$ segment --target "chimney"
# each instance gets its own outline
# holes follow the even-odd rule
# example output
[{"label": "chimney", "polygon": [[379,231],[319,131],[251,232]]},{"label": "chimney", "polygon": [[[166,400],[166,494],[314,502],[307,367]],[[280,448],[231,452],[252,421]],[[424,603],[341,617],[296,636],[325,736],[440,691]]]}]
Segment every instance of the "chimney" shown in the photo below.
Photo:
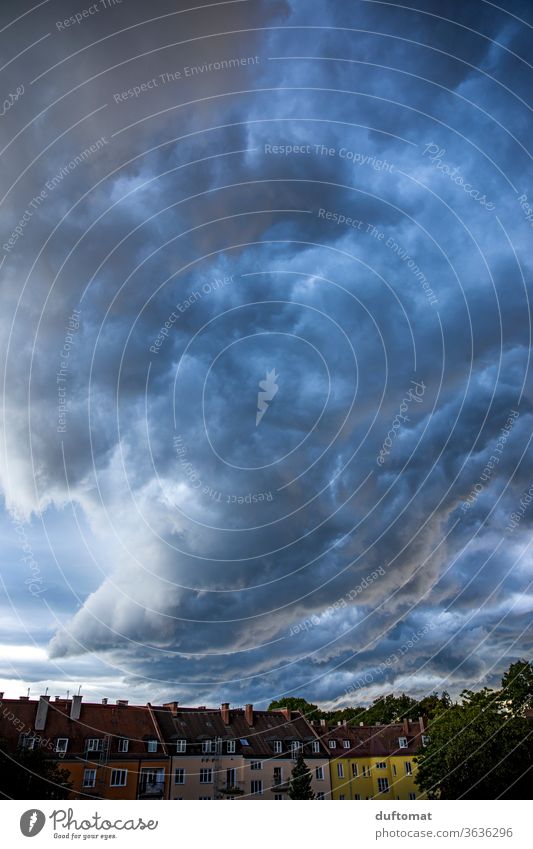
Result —
[{"label": "chimney", "polygon": [[420,730],[420,734],[424,734],[425,732],[425,725],[424,718],[423,716],[419,716],[418,720],[419,722]]},{"label": "chimney", "polygon": [[230,718],[229,703],[222,703],[221,706],[221,715],[224,725],[229,725],[230,723]]},{"label": "chimney", "polygon": [[24,701],[29,701],[29,696],[21,696],[20,695],[19,700]]},{"label": "chimney", "polygon": [[45,729],[50,697],[48,696],[40,696],[36,714],[34,727],[36,731],[42,731]]},{"label": "chimney", "polygon": [[102,698],[101,702],[103,705],[107,705],[108,703],[108,699],[106,698]]},{"label": "chimney", "polygon": [[247,724],[251,727],[253,726],[253,704],[246,704],[245,707],[245,719]]},{"label": "chimney", "polygon": [[4,696],[4,692],[0,692],[0,700],[3,700]]},{"label": "chimney", "polygon": [[337,726],[341,726],[343,724],[342,721],[337,721]]},{"label": "chimney", "polygon": [[363,727],[364,726],[364,722],[362,720],[359,724],[360,727]]},{"label": "chimney", "polygon": [[128,705],[128,700],[117,700],[116,702],[117,706],[124,707]]},{"label": "chimney", "polygon": [[173,701],[171,702],[165,703],[164,702],[163,707],[169,709],[173,715],[177,715],[178,710],[179,706],[179,702],[177,701]]},{"label": "chimney", "polygon": [[72,700],[70,714],[70,720],[78,720],[80,717],[81,709],[82,695],[73,695]]},{"label": "chimney", "polygon": [[323,718],[321,718],[320,721],[320,726],[324,728],[327,728],[327,720]]},{"label": "chimney", "polygon": [[404,718],[403,721],[402,726],[403,724],[403,731],[406,736],[409,732],[409,722],[407,718]]},{"label": "chimney", "polygon": [[288,707],[284,707],[280,709],[282,714],[288,723],[291,721],[291,709]]}]

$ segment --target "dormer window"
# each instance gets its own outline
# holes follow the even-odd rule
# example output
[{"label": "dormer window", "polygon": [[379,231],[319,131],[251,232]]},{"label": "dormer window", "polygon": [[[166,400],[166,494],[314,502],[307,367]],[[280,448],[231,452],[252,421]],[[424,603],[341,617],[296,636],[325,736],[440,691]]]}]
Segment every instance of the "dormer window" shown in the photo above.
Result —
[{"label": "dormer window", "polygon": [[399,748],[408,748],[408,742],[406,737],[401,737],[399,738],[398,739],[398,744]]},{"label": "dormer window", "polygon": [[430,739],[429,735],[422,735],[421,738],[422,745],[425,746],[429,745]]},{"label": "dormer window", "polygon": [[209,740],[206,740],[202,741],[202,753],[205,754],[211,753],[213,749],[213,741]]},{"label": "dormer window", "polygon": [[90,752],[93,751],[99,752],[102,751],[103,745],[103,738],[88,738],[86,742],[86,750]]},{"label": "dormer window", "polygon": [[234,754],[236,750],[236,741],[234,740],[228,740],[227,743],[227,753],[230,754]]},{"label": "dormer window", "polygon": [[127,753],[129,749],[129,739],[125,738],[119,738],[117,748],[119,753]]},{"label": "dormer window", "polygon": [[318,740],[316,740],[312,742],[312,752],[315,753],[320,753],[320,744]]},{"label": "dormer window", "polygon": [[282,753],[282,741],[280,740],[274,740],[273,743],[273,747],[274,753],[278,753],[276,754]]},{"label": "dormer window", "polygon": [[345,749],[349,749],[350,747],[350,741],[346,739],[344,739],[343,742],[343,748]]},{"label": "dormer window", "polygon": [[55,747],[54,751],[58,753],[66,753],[68,746],[68,738],[57,738],[55,743]]},{"label": "dormer window", "polygon": [[297,756],[298,753],[302,747],[302,744],[298,741],[292,741],[291,744],[291,749],[293,756]]},{"label": "dormer window", "polygon": [[186,751],[186,739],[180,739],[176,741],[176,752],[179,753],[185,753]]},{"label": "dormer window", "polygon": [[329,748],[332,749],[336,748],[336,740],[330,740],[329,743]]},{"label": "dormer window", "polygon": [[154,739],[147,741],[147,752],[150,753],[156,753],[157,751],[158,745],[158,741]]}]

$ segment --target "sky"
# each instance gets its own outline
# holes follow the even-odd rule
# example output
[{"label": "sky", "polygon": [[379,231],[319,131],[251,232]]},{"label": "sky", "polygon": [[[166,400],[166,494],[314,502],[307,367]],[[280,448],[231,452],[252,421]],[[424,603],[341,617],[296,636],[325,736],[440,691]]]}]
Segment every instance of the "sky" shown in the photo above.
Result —
[{"label": "sky", "polygon": [[366,0],[230,0],[216,3],[125,0],[86,2],[4,0],[0,10],[2,60],[0,252],[2,396],[0,458],[0,688],[9,696],[80,691],[88,698],[268,705],[271,700],[294,694],[328,707],[367,703],[387,692],[424,694],[496,685],[511,661],[531,656],[533,479],[531,474],[533,415],[530,365],[533,193],[530,143],[532,8],[526,0],[398,3]]}]

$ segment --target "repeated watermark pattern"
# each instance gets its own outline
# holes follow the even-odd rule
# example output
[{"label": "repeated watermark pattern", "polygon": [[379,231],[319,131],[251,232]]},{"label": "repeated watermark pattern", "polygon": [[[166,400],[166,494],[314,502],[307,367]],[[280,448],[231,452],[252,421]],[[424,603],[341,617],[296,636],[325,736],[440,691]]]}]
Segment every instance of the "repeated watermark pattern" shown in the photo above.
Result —
[{"label": "repeated watermark pattern", "polygon": [[365,577],[353,588],[332,604],[327,607],[320,615],[314,614],[310,617],[295,625],[291,626],[289,635],[293,636],[304,631],[307,631],[318,625],[324,624],[324,617],[330,617],[340,610],[348,607],[351,602],[352,602],[381,576],[385,575],[386,571],[384,567],[380,566]]},{"label": "repeated watermark pattern", "polygon": [[525,492],[524,492],[520,499],[519,508],[511,513],[507,524],[505,530],[511,533],[519,526],[529,506],[533,500],[533,485]]},{"label": "repeated watermark pattern", "polygon": [[68,404],[67,387],[67,378],[70,365],[70,355],[75,340],[75,336],[80,326],[80,321],[81,311],[74,309],[68,319],[62,348],[59,355],[60,359],[60,366],[56,376],[57,398],[58,402],[57,433],[66,433],[67,423]]},{"label": "repeated watermark pattern", "polygon": [[419,644],[419,641],[438,626],[433,622],[427,624],[422,628],[413,633],[410,637],[401,644],[397,651],[390,653],[385,660],[380,662],[376,667],[357,678],[350,686],[345,689],[345,695],[350,695],[372,684],[386,672],[396,665],[411,649]]},{"label": "repeated watermark pattern", "polygon": [[397,438],[403,423],[408,422],[409,418],[406,414],[412,401],[421,404],[426,390],[426,386],[423,381],[416,381],[411,379],[411,384],[407,392],[402,399],[398,412],[392,421],[391,426],[376,459],[379,466],[383,465],[392,448],[394,440]]},{"label": "repeated watermark pattern", "polygon": [[497,442],[494,448],[494,452],[487,462],[478,480],[463,503],[461,508],[464,513],[473,506],[484,489],[486,484],[492,477],[497,466],[510,434],[519,416],[519,412],[512,410],[500,432]]}]

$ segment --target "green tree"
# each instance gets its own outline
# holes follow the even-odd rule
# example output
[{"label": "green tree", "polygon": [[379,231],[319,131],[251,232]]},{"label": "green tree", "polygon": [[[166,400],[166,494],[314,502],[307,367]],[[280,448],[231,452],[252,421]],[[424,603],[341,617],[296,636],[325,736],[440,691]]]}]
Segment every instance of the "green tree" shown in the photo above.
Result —
[{"label": "green tree", "polygon": [[502,680],[502,698],[506,703],[513,715],[518,716],[523,716],[526,710],[533,708],[533,664],[526,660],[522,659],[510,665],[508,670],[504,674]]},{"label": "green tree", "polygon": [[440,706],[428,727],[430,742],[417,756],[418,769],[417,782],[421,790],[430,796],[445,799],[491,799],[502,798],[515,799],[528,798],[531,765],[533,761],[533,742],[531,725],[525,718],[512,716],[502,711],[499,692],[485,688],[479,692],[463,691],[461,703],[448,707]]},{"label": "green tree", "polygon": [[317,705],[307,702],[304,698],[292,697],[286,697],[281,699],[271,702],[268,708],[269,711],[278,710],[285,707],[289,707],[293,711],[299,711],[309,720],[321,719],[322,712]]},{"label": "green tree", "polygon": [[0,796],[12,799],[67,799],[72,787],[68,770],[62,769],[48,756],[40,749],[29,750],[19,749],[13,752],[7,751],[5,741],[0,740]]},{"label": "green tree", "polygon": [[303,752],[300,748],[297,758],[296,763],[292,771],[289,783],[289,788],[288,795],[290,800],[312,800],[316,797],[312,789],[312,775],[304,759]]}]

